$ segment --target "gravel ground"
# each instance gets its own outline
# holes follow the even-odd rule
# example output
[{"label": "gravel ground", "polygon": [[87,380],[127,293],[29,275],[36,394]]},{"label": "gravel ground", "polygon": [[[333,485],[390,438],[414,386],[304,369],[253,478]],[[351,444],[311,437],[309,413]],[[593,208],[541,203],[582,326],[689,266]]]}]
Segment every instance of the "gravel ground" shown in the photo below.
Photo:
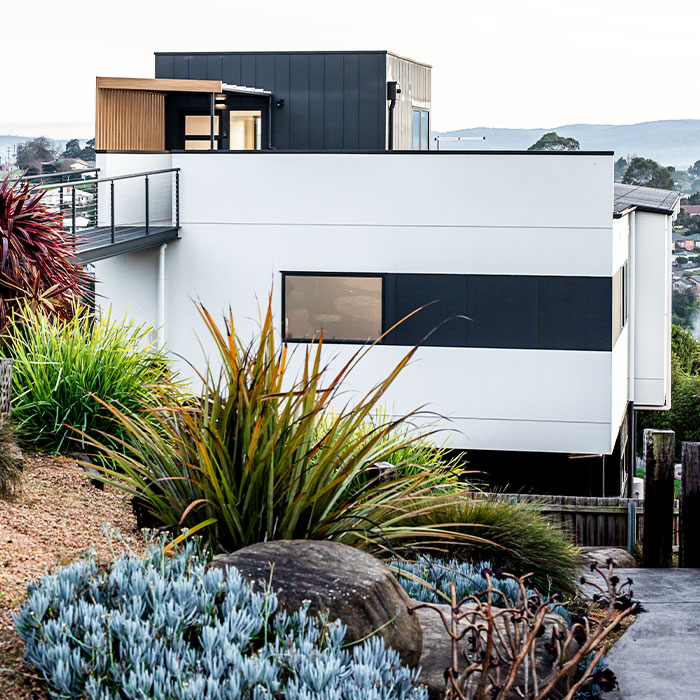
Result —
[{"label": "gravel ground", "polygon": [[[24,598],[27,580],[38,578],[53,567],[78,559],[87,551],[95,550],[100,559],[112,559],[110,542],[101,526],[105,523],[120,530],[123,540],[134,550],[140,552],[142,547],[127,495],[116,489],[105,487],[104,491],[95,488],[81,468],[73,463],[42,456],[26,456],[20,494],[12,501],[0,501],[0,699],[5,700],[25,700],[33,698],[46,698],[43,682],[35,676],[33,669],[21,664],[22,644],[15,635],[10,614]],[[113,541],[116,552],[124,546]]]}]

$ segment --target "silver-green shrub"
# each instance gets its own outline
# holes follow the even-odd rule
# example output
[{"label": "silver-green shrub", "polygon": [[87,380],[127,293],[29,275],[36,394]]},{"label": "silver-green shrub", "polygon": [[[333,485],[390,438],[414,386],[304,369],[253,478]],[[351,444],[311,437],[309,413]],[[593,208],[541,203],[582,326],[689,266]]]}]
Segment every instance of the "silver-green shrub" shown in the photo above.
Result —
[{"label": "silver-green shrub", "polygon": [[28,586],[28,598],[14,617],[17,631],[26,644],[25,660],[43,673],[53,698],[88,698],[92,700],[214,700],[280,698],[288,700],[426,700],[428,691],[418,686],[418,673],[402,666],[398,655],[376,636],[357,646],[343,647],[344,625],[309,616],[304,608],[292,614],[280,609],[271,585],[259,592],[245,583],[235,569],[229,569],[226,581],[219,569],[205,571],[205,562],[190,542],[177,557],[165,557],[162,547],[152,546],[144,559],[126,554],[107,567],[99,567],[94,557],[68,565]]}]

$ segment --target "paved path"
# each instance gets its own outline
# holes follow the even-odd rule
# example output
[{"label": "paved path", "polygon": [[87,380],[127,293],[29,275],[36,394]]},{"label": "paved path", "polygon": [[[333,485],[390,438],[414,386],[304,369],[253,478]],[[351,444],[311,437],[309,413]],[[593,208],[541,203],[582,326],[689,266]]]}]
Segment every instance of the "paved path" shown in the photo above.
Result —
[{"label": "paved path", "polygon": [[623,581],[628,576],[633,577],[635,598],[641,601],[648,612],[639,615],[636,622],[627,630],[614,646],[608,656],[610,666],[618,678],[620,690],[605,695],[606,700],[700,700],[700,569],[620,569],[615,571]]}]

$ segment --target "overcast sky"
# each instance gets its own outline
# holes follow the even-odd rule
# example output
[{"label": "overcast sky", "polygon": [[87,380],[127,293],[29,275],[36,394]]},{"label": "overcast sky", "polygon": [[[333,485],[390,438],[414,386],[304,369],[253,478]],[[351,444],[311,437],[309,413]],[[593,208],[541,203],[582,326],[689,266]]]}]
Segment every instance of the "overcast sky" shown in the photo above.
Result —
[{"label": "overcast sky", "polygon": [[154,77],[153,51],[294,50],[386,49],[433,65],[432,126],[439,131],[478,126],[503,127],[548,127],[571,123],[631,123],[660,119],[700,118],[700,90],[696,87],[700,6],[697,0],[658,1],[638,0],[318,0],[67,0],[3,1],[0,80],[0,134],[47,135],[54,138],[89,137],[94,133],[94,76]]}]

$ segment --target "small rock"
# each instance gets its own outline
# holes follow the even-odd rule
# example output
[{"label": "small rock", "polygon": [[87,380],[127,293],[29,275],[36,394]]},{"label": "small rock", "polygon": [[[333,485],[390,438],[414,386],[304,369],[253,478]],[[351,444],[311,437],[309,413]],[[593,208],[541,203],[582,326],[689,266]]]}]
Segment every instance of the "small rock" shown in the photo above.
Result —
[{"label": "small rock", "polygon": [[582,555],[587,563],[595,562],[602,568],[607,567],[607,560],[612,559],[613,563],[616,568],[637,568],[638,565],[636,560],[626,549],[615,547],[581,547]]},{"label": "small rock", "polygon": [[[95,468],[89,455],[85,453],[76,452],[71,455],[79,464],[86,473],[93,475],[101,475],[101,472]],[[91,484],[99,490],[104,490],[104,482],[98,479],[91,479]]]},{"label": "small rock", "polygon": [[417,616],[410,614],[411,600],[386,566],[380,561],[366,552],[336,542],[307,540],[279,540],[252,545],[212,561],[207,567],[223,568],[224,574],[229,567],[235,567],[246,580],[268,583],[272,567],[272,589],[278,592],[279,604],[291,611],[298,609],[304,600],[310,601],[309,611],[314,614],[327,612],[329,621],[340,619],[347,627],[346,642],[357,642],[375,633],[398,652],[403,662],[412,667],[418,666],[422,645],[421,627]]}]

